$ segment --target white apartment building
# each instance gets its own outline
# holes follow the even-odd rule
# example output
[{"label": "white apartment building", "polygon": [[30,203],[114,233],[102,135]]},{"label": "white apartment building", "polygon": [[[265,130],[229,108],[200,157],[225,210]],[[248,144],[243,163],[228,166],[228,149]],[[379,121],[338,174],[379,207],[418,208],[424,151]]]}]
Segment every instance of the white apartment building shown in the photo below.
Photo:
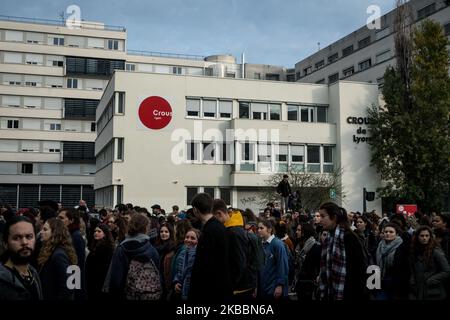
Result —
[{"label": "white apartment building", "polygon": [[[127,34],[125,28],[83,21],[80,27],[67,27],[62,21],[56,21],[0,16],[0,203],[9,203],[18,207],[36,206],[37,201],[49,198],[60,201],[65,207],[77,204],[79,199],[85,199],[90,206],[94,204],[94,186],[95,165],[94,144],[96,136],[95,109],[111,76],[115,70],[201,76],[241,78],[244,73],[245,65],[236,63],[236,59],[228,55],[215,55],[207,57],[126,50],[127,44]],[[285,80],[286,69],[281,67],[254,66],[248,64],[252,73],[258,71],[260,79]]]},{"label": "white apartment building", "polygon": [[[296,80],[300,82],[315,83],[325,83],[330,84],[340,80],[366,81],[383,85],[383,76],[387,67],[395,65],[394,25],[395,9],[380,18],[380,29],[370,29],[364,26],[295,64]],[[410,7],[416,25],[427,18],[438,22],[443,25],[446,35],[450,37],[450,0],[411,0],[407,3]],[[450,55],[450,46],[448,50]]]},{"label": "white apartment building", "polygon": [[[373,104],[378,105],[378,90],[376,84],[341,81],[329,86],[325,85],[181,75],[116,71],[105,90],[96,112],[98,136],[95,145],[97,168],[95,179],[96,204],[100,206],[112,206],[117,203],[126,202],[148,207],[158,202],[164,209],[176,204],[182,208],[188,206],[193,196],[199,192],[206,192],[215,197],[220,197],[233,207],[250,208],[257,212],[262,207],[259,201],[264,189],[268,187],[266,182],[267,176],[277,172],[286,172],[289,165],[300,171],[326,176],[336,168],[343,168],[341,182],[347,194],[342,204],[349,209],[362,211],[362,188],[373,191],[380,185],[380,177],[370,165],[370,151],[366,140],[365,108]],[[367,209],[381,211],[381,199],[367,203]]]}]

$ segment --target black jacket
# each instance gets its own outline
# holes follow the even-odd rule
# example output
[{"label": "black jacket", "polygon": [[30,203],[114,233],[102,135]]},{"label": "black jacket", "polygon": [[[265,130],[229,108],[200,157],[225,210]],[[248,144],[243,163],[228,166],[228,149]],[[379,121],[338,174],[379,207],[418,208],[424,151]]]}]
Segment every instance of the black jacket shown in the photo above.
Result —
[{"label": "black jacket", "polygon": [[[8,269],[1,264],[0,265],[0,301],[9,300],[30,300],[31,296],[30,292],[26,289],[18,278]],[[40,301],[43,298],[41,284],[37,271],[30,265],[29,267],[37,284],[37,289]]]},{"label": "black jacket", "polygon": [[368,265],[367,257],[364,252],[363,245],[357,235],[352,230],[347,230],[344,235],[344,242],[346,257],[346,274],[344,292],[344,300],[350,301],[355,300],[361,300],[367,298],[366,285],[367,276],[366,271]]},{"label": "black jacket", "polygon": [[211,217],[203,227],[202,232],[197,247],[196,256],[192,271],[190,293],[189,291],[188,300],[198,302],[225,302],[230,300],[232,296],[232,292],[231,277],[229,267],[229,245],[226,228],[215,218]]},{"label": "black jacket", "polygon": [[126,280],[129,268],[130,262],[133,259],[139,259],[139,261],[150,261],[151,258],[155,266],[159,266],[159,256],[157,251],[151,244],[147,235],[139,234],[136,236],[127,238],[118,246],[114,252],[105,282],[105,289],[111,294],[112,298],[119,299],[125,299],[125,292]]},{"label": "black jacket", "polygon": [[105,297],[102,291],[104,281],[106,277],[113,253],[114,249],[110,247],[99,244],[95,249],[96,250],[91,251],[87,257],[85,270],[86,274],[86,286],[88,298],[90,300],[97,300]]},{"label": "black jacket", "polygon": [[283,179],[278,185],[277,188],[277,193],[281,194],[284,198],[285,197],[289,196],[292,192],[291,193],[291,188],[289,182]]},{"label": "black jacket", "polygon": [[74,290],[69,289],[67,285],[67,280],[69,276],[67,273],[67,269],[71,264],[68,256],[63,248],[57,247],[47,261],[42,267],[39,273],[42,286],[43,295],[45,300],[73,300],[74,296]]}]

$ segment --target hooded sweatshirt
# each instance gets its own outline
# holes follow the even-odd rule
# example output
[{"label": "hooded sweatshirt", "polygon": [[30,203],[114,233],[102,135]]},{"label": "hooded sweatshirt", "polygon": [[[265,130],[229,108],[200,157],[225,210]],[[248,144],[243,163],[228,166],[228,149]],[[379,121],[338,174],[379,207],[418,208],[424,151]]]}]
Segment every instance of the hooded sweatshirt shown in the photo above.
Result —
[{"label": "hooded sweatshirt", "polygon": [[[0,301],[5,300],[30,300],[32,295],[24,286],[20,280],[20,279],[9,270],[0,263]],[[43,298],[40,280],[37,272],[30,264],[29,268],[36,282],[39,301],[43,299]]]},{"label": "hooded sweatshirt", "polygon": [[249,252],[249,239],[247,233],[244,228],[244,221],[240,211],[233,211],[233,212],[229,220],[224,223],[224,225],[227,229],[229,238],[230,262],[230,266],[233,289],[233,293],[237,294],[256,288],[257,278],[257,272],[251,270],[248,260]]},{"label": "hooded sweatshirt", "polygon": [[157,267],[159,264],[159,256],[157,251],[149,242],[150,237],[144,234],[139,234],[133,237],[128,237],[118,246],[113,255],[110,267],[105,281],[106,289],[110,292],[113,297],[121,299],[125,298],[124,290],[130,262],[133,259],[143,262],[149,261],[151,258]]}]

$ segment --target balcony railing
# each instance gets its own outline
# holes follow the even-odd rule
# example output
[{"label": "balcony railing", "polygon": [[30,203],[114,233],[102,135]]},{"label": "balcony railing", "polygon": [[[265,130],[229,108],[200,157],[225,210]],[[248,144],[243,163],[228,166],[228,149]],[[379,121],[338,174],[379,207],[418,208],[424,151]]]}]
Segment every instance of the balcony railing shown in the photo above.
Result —
[{"label": "balcony railing", "polygon": [[[20,22],[27,23],[42,24],[58,26],[66,26],[65,20],[55,20],[43,19],[31,18],[11,16],[4,15],[0,15],[0,20],[7,21]],[[80,29],[96,29],[103,30],[116,31],[125,32],[126,28],[122,26],[107,25],[101,24],[91,23],[81,20],[81,24]]]},{"label": "balcony railing", "polygon": [[204,61],[205,57],[206,56],[194,55],[186,54],[182,54],[166,53],[149,51],[131,50],[127,50],[127,54],[132,55],[145,56],[162,57],[169,58],[182,59],[193,60]]}]

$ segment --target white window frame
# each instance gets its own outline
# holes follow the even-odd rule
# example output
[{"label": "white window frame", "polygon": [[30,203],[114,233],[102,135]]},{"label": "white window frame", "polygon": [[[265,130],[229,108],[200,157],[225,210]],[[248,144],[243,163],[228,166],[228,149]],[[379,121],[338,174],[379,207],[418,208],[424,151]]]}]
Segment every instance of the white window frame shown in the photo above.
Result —
[{"label": "white window frame", "polygon": [[[186,117],[189,118],[200,118],[202,113],[201,103],[201,99],[190,98],[186,98]],[[188,112],[189,112],[188,107],[188,101],[198,101],[198,114],[196,115],[189,115]],[[197,112],[196,110],[195,112]]]},{"label": "white window frame", "polygon": [[[219,119],[231,119],[233,115],[233,101],[229,100],[218,100],[218,111],[217,115]],[[222,103],[226,103],[231,105],[230,116],[228,117],[222,117],[221,106],[225,106],[220,104]],[[225,113],[224,111],[223,113]]]},{"label": "white window frame", "polygon": [[[209,99],[201,99],[201,111],[202,109],[201,117],[207,119],[216,119],[218,115],[217,108],[218,110],[218,105],[217,100]],[[214,115],[212,116],[206,116],[205,113],[205,107],[204,105],[205,101],[214,102]],[[209,111],[208,113],[210,113]]]},{"label": "white window frame", "polygon": [[[301,122],[305,122],[314,123],[316,120],[315,107],[311,106],[300,106],[299,121]],[[308,119],[307,121],[303,121],[302,118],[302,110],[308,110]]]}]

